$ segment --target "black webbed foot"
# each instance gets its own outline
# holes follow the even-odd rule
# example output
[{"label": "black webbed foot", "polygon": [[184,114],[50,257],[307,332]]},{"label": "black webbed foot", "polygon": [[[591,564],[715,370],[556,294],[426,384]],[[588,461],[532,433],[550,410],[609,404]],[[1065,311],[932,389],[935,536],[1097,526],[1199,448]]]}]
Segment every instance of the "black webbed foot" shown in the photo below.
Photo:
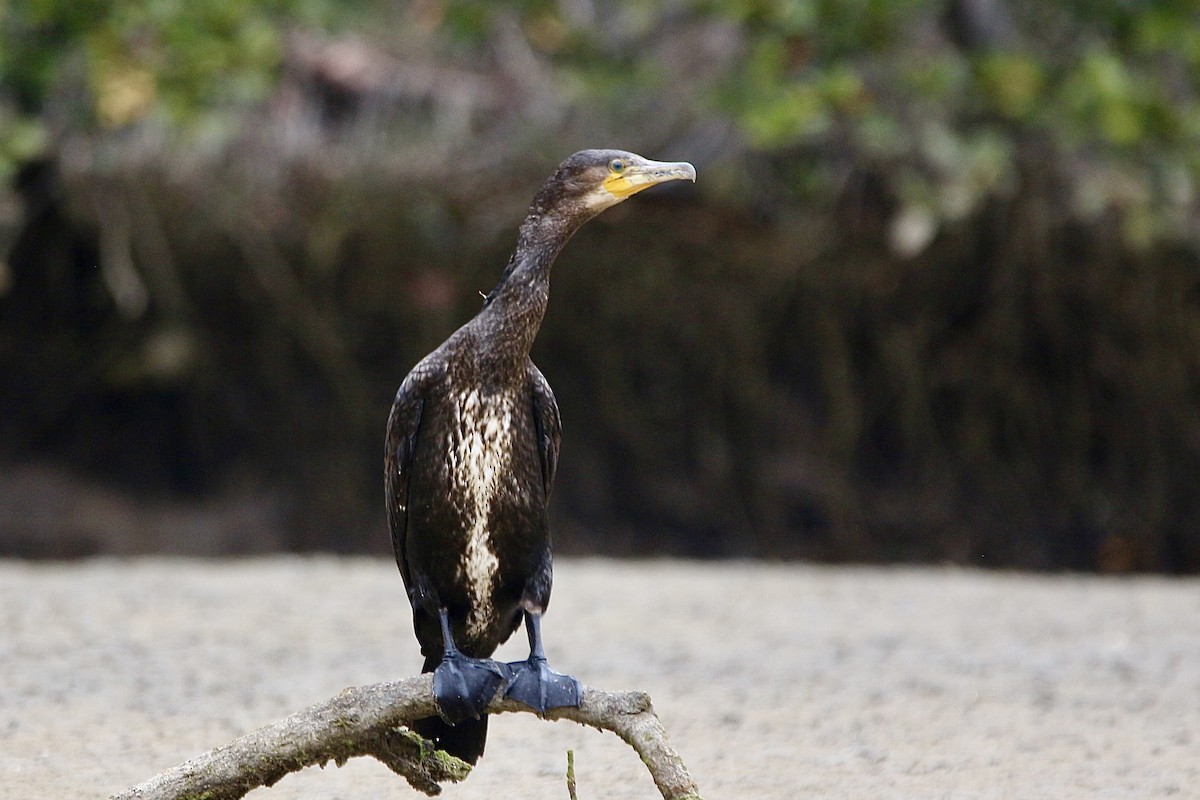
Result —
[{"label": "black webbed foot", "polygon": [[456,652],[446,654],[434,672],[433,680],[434,692],[440,714],[445,721],[453,725],[467,719],[480,717],[498,690],[512,679],[512,672],[507,665],[488,659],[473,659]]},{"label": "black webbed foot", "polygon": [[522,703],[541,713],[554,708],[579,706],[582,693],[582,686],[578,680],[571,676],[556,672],[550,668],[545,658],[531,657],[526,661],[506,665],[513,669],[515,676],[506,692],[506,697]]},{"label": "black webbed foot", "polygon": [[433,674],[433,686],[440,716],[452,726],[467,719],[479,718],[500,688],[511,682],[513,674],[508,665],[489,659],[476,659],[464,655],[455,647],[447,609],[441,608],[438,613],[443,636],[443,657]]},{"label": "black webbed foot", "polygon": [[540,627],[540,614],[525,611],[525,620],[532,652],[526,661],[511,663],[507,665],[513,672],[513,677],[506,691],[506,697],[522,703],[541,713],[553,708],[579,706],[583,688],[578,680],[571,676],[556,672],[549,667],[542,642]]}]

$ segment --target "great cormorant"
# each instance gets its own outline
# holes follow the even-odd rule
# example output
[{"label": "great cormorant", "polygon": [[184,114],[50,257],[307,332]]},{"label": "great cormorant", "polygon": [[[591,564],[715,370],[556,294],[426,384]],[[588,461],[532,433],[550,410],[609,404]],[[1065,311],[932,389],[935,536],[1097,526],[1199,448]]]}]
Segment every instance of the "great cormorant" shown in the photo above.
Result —
[{"label": "great cormorant", "polygon": [[[555,478],[561,428],[554,394],[529,355],[548,303],[550,267],[564,244],[583,223],[605,209],[654,184],[681,179],[696,180],[691,164],[655,162],[621,150],[583,150],[566,159],[538,192],[519,231],[518,243],[498,285],[487,295],[481,311],[414,367],[400,386],[388,420],[385,461],[388,517],[397,560],[412,606],[415,632],[425,659],[423,671],[432,671],[440,716],[419,721],[415,729],[443,749],[474,764],[483,752],[487,727],[486,706],[498,690],[538,710],[579,704],[579,682],[548,668],[541,640],[540,619],[550,599],[552,563],[547,503]],[[487,658],[517,629],[523,615],[532,649],[528,661],[502,665]]]}]

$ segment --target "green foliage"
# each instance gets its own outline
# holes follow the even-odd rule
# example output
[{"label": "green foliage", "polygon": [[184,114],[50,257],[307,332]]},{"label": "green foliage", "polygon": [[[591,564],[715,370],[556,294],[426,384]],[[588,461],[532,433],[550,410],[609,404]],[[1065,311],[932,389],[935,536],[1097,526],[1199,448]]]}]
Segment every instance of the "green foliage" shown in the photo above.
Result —
[{"label": "green foliage", "polygon": [[[490,3],[479,0],[445,0],[435,33],[460,48],[485,49],[501,22],[517,21],[533,49],[552,61],[562,86],[578,98],[619,119],[625,111],[652,104],[666,92],[689,91],[693,114],[731,118],[750,150],[768,154],[803,151],[874,164],[902,202],[920,202],[933,211],[938,226],[1012,188],[1019,146],[1033,138],[1058,158],[1087,165],[1095,179],[1067,210],[1084,216],[1106,208],[1144,219],[1161,214],[1165,222],[1152,222],[1135,240],[1186,236],[1172,208],[1190,196],[1200,168],[1200,17],[1188,2],[999,2],[1011,32],[994,43],[956,44],[945,22],[947,3],[928,0],[834,2],[830,0],[684,0],[652,7],[629,0],[610,3],[584,14],[548,0]],[[653,44],[666,27],[735,26],[739,40],[736,54],[709,72],[680,76],[665,71]],[[828,200],[840,184],[838,172],[821,166],[785,186],[797,198]],[[679,76],[700,84],[679,87]],[[929,198],[950,196],[951,202],[929,202]],[[1166,190],[1161,175],[1171,175]]]},{"label": "green foliage", "polygon": [[[971,32],[948,18],[956,0],[625,0],[579,4],[554,0],[356,0],[0,0],[0,179],[70,135],[102,140],[133,126],[237,132],[240,112],[261,106],[280,85],[295,29],[321,43],[353,31],[377,52],[436,77],[395,103],[408,126],[400,149],[375,128],[363,139],[314,136],[308,164],[281,163],[275,186],[242,165],[264,154],[247,145],[192,186],[167,186],[152,171],[133,177],[129,197],[152,197],[130,231],[100,203],[76,204],[140,248],[131,261],[159,259],[159,224],[181,276],[213,323],[212,340],[230,331],[282,378],[265,381],[264,416],[306,418],[280,411],[311,397],[312,360],[326,370],[328,417],[302,424],[330,459],[294,459],[298,441],[284,425],[261,425],[261,448],[305,464],[354,462],[327,431],[338,419],[370,420],[358,434],[376,448],[375,406],[341,414],[363,352],[375,353],[386,397],[398,362],[385,342],[404,341],[406,358],[435,343],[439,314],[460,321],[507,252],[479,253],[479,233],[528,201],[522,186],[571,143],[697,142],[704,196],[718,198],[677,243],[660,233],[679,227],[678,208],[640,232],[622,230],[623,251],[604,235],[619,213],[586,229],[576,250],[598,254],[557,292],[543,340],[548,364],[595,386],[555,386],[581,417],[575,447],[619,454],[628,483],[597,489],[593,474],[557,496],[586,512],[637,505],[655,529],[706,530],[747,543],[752,531],[837,530],[826,554],[864,557],[855,530],[947,529],[990,497],[996,532],[1027,531],[1037,552],[1042,531],[1114,531],[1120,541],[1195,519],[1197,347],[1195,216],[1200,207],[1200,14],[1193,0],[995,0],[1004,23]],[[316,478],[337,520],[358,479],[333,467]],[[228,287],[268,303],[279,264],[294,268],[297,285],[283,292],[278,320]],[[596,325],[554,318],[572,284]],[[926,497],[929,517],[914,516],[882,493],[897,486],[896,498]],[[227,396],[261,379],[242,359],[237,359]],[[764,540],[739,552],[823,552]],[[440,74],[465,78],[454,98],[438,97]],[[422,160],[428,150],[440,158],[410,174],[394,165]],[[360,164],[366,175],[314,166]],[[891,552],[932,557],[900,541]],[[880,488],[876,515],[862,486]],[[816,465],[787,466],[801,449]],[[631,275],[631,254],[653,266]],[[288,355],[291,338],[314,354]]]},{"label": "green foliage", "polygon": [[[581,9],[548,0],[442,0],[395,9],[372,0],[271,0],[250,4],[221,0],[8,0],[0,7],[0,117],[7,122],[0,138],[0,163],[13,164],[47,143],[47,119],[78,128],[117,128],[150,120],[183,128],[263,100],[275,85],[288,30],[299,28],[331,31],[373,28],[382,41],[377,19],[398,19],[397,26],[418,25],[450,52],[477,53],[495,42],[498,24],[516,21],[533,49],[553,62],[563,90],[620,116],[670,90],[652,42],[665,26],[735,25],[740,39],[737,54],[691,93],[694,114],[731,117],[752,149],[771,153],[800,148],[847,148],[903,178],[912,191],[912,165],[929,185],[921,192],[939,195],[958,167],[928,163],[917,128],[931,123],[969,150],[980,133],[1013,141],[1032,132],[1059,150],[1144,183],[1152,208],[1172,201],[1155,187],[1154,174],[1165,170],[1194,183],[1200,149],[1200,23],[1194,4],[1181,1],[1132,4],[1115,0],[1064,0],[1053,4],[1013,1],[1004,5],[1018,34],[994,46],[962,48],[950,41],[942,24],[946,3],[925,0],[679,0],[657,6],[626,0]],[[980,201],[1003,182],[975,183]],[[823,191],[820,182],[801,181],[796,190]],[[1123,203],[1114,188],[1104,202]]]},{"label": "green foliage", "polygon": [[37,157],[43,152],[47,144],[47,135],[44,127],[37,118],[16,114],[10,109],[0,105],[0,181],[9,181],[16,167]]},{"label": "green foliage", "polygon": [[[339,3],[332,0],[267,0],[250,4],[215,0],[6,0],[0,7],[0,95],[28,117],[66,110],[73,126],[118,128],[157,116],[170,124],[188,124],[200,116],[262,100],[273,85],[287,29],[296,26],[319,26],[331,28],[352,19],[362,10],[362,3]],[[81,89],[88,99],[78,107],[62,109],[61,105]]]}]

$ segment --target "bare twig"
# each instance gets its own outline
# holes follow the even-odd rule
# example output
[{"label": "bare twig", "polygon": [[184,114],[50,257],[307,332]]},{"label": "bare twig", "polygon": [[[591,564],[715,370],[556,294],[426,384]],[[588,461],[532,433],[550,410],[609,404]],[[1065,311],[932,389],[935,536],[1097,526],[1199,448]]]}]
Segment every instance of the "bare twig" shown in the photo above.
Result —
[{"label": "bare twig", "polygon": [[[408,781],[414,788],[431,796],[440,793],[442,783],[462,781],[471,772],[467,763],[434,749],[429,742],[403,728],[413,721],[436,714],[431,675],[424,675],[399,681],[348,688],[335,697],[244,736],[114,796],[112,800],[233,800],[260,786],[270,786],[290,772],[331,761],[340,765],[354,756],[373,756]],[[545,715],[548,720],[566,719],[615,733],[635,750],[651,774],[664,800],[700,800],[699,793],[652,708],[649,696],[641,692],[610,693],[586,687],[579,708],[555,709]],[[491,702],[488,713],[532,712],[523,705],[500,697]]]}]

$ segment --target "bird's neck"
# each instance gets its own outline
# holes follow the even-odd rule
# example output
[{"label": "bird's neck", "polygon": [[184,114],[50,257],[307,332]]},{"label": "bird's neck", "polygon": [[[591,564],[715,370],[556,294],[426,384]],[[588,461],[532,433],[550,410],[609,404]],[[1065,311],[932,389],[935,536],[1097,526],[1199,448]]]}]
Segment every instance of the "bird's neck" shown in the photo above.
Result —
[{"label": "bird's neck", "polygon": [[498,356],[508,355],[524,364],[542,322],[549,296],[551,268],[558,254],[582,222],[563,217],[539,213],[536,209],[531,211],[520,228],[517,246],[498,285],[487,296],[484,308],[476,318],[486,349]]}]

